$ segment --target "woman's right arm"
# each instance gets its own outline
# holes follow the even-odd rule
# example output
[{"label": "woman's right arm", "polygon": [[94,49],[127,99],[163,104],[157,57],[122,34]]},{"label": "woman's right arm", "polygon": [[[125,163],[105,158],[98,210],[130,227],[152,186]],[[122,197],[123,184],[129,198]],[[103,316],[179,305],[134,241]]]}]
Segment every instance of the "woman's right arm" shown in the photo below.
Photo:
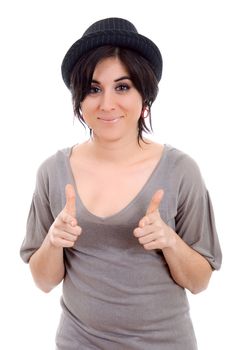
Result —
[{"label": "woman's right arm", "polygon": [[81,229],[78,225],[76,217],[75,192],[71,185],[66,185],[66,204],[64,208],[57,217],[51,227],[41,246],[30,258],[29,263],[32,275],[37,286],[46,293],[50,292],[51,290],[63,280],[65,274],[65,270],[63,254],[63,249],[66,248],[72,247],[81,233]]}]

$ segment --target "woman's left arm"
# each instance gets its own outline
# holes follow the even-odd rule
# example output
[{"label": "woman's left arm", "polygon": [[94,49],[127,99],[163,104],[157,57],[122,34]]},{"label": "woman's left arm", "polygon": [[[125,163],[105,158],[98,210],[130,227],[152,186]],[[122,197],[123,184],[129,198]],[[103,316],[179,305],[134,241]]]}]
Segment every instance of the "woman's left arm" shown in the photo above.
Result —
[{"label": "woman's left arm", "polygon": [[139,243],[147,250],[160,249],[162,250],[170,271],[171,275],[176,283],[180,285],[181,287],[186,288],[193,294],[199,293],[207,287],[212,273],[212,269],[208,261],[204,257],[194,250],[183,241],[176,232],[162,220],[159,211],[159,206],[163,196],[163,191],[159,190],[155,194],[152,199],[145,216],[140,221],[138,227],[134,230],[134,234],[138,239]]},{"label": "woman's left arm", "polygon": [[168,227],[168,231],[169,230],[173,231],[169,234],[174,236],[173,244],[170,246],[162,249],[163,253],[170,270],[172,276],[176,283],[183,287],[187,289],[194,294],[196,294],[206,289],[208,285],[212,273],[212,269],[208,261],[200,254],[187,245],[174,231]]}]

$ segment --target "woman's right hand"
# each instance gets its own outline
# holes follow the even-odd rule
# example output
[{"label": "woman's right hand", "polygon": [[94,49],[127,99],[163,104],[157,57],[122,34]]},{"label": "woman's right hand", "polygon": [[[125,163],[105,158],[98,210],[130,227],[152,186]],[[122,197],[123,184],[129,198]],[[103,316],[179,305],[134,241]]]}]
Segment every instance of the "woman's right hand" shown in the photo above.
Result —
[{"label": "woman's right hand", "polygon": [[51,226],[48,233],[48,238],[51,244],[55,247],[60,248],[64,248],[73,247],[76,241],[81,233],[81,228],[78,224],[76,217],[76,198],[75,191],[72,185],[67,184],[65,189],[66,199],[66,204],[63,210],[59,214],[56,218],[54,222]]}]

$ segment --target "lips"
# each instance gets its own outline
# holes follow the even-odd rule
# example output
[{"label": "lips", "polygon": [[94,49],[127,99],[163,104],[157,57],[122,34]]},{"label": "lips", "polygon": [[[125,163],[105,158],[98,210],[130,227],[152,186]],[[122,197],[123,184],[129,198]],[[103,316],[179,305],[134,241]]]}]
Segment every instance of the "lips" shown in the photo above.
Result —
[{"label": "lips", "polygon": [[120,120],[122,117],[98,117],[98,120],[100,120],[106,123],[114,123]]}]

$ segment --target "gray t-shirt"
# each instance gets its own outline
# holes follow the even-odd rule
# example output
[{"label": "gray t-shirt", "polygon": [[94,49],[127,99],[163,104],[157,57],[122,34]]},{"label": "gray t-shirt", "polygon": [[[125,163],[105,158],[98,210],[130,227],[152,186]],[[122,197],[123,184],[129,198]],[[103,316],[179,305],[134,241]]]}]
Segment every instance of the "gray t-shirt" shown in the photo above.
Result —
[{"label": "gray t-shirt", "polygon": [[[76,191],[77,219],[83,231],[73,248],[64,249],[66,273],[63,283],[63,292],[61,303],[64,314],[61,327],[59,327],[57,338],[58,349],[147,350],[193,350],[197,348],[193,329],[189,314],[189,307],[185,290],[174,282],[169,272],[168,266],[160,250],[146,251],[134,236],[133,231],[145,213],[152,196],[157,189],[163,189],[165,194],[160,207],[161,217],[186,243],[205,257],[214,269],[219,269],[221,264],[221,251],[216,231],[211,201],[198,167],[192,158],[169,145],[165,145],[161,159],[144,186],[131,202],[123,209],[114,215],[103,218],[94,215],[87,210]],[[36,186],[27,223],[27,232],[21,248],[21,257],[27,263],[32,254],[39,248],[55,218],[65,206],[65,187],[67,183],[75,184],[69,161],[71,147],[58,152],[44,162],[38,170]]]}]

